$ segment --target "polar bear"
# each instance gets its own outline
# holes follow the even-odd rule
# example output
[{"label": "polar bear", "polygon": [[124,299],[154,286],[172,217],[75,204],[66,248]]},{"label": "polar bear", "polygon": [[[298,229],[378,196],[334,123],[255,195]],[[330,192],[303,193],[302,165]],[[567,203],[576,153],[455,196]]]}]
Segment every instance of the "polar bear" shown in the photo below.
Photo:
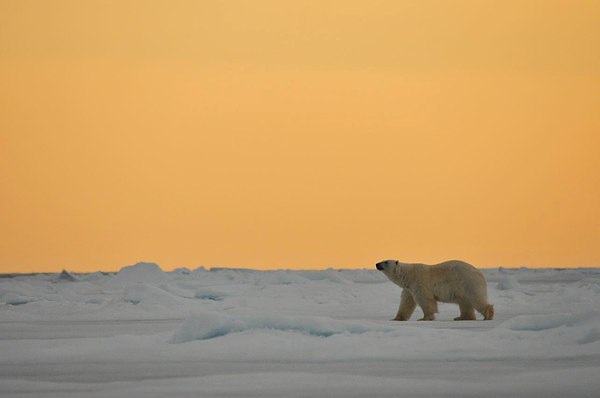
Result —
[{"label": "polar bear", "polygon": [[470,264],[457,260],[448,261],[435,265],[430,265],[414,263],[402,263],[396,260],[386,260],[376,264],[376,268],[381,271],[394,283],[403,288],[399,307],[396,317],[392,320],[405,321],[410,318],[418,304],[423,311],[424,315],[420,320],[434,320],[438,302],[459,304],[460,316],[454,320],[475,320],[475,309],[482,314],[485,320],[493,320],[494,312],[493,305],[489,304],[487,298],[487,285],[483,274]]}]

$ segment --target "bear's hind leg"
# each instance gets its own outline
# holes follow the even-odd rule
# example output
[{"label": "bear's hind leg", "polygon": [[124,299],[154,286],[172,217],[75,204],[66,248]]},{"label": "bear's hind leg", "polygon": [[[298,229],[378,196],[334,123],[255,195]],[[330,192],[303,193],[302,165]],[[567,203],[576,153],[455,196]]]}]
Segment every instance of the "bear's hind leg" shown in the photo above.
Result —
[{"label": "bear's hind leg", "polygon": [[492,320],[494,316],[494,309],[493,305],[489,304],[487,304],[482,314],[484,316],[484,320]]},{"label": "bear's hind leg", "polygon": [[457,304],[459,304],[460,312],[460,316],[456,318],[454,318],[455,321],[468,320],[474,320],[476,319],[475,315],[475,311],[473,307],[470,302],[466,301],[462,301]]},{"label": "bear's hind leg", "polygon": [[424,314],[423,318],[419,319],[419,321],[430,321],[435,319],[435,313],[438,312],[436,299],[430,298],[422,298],[418,300],[418,304],[422,310]]},{"label": "bear's hind leg", "polygon": [[485,321],[486,320],[492,320],[494,316],[494,309],[493,305],[487,303],[487,300],[486,302],[476,305],[475,307],[479,313],[480,312],[483,316]]}]

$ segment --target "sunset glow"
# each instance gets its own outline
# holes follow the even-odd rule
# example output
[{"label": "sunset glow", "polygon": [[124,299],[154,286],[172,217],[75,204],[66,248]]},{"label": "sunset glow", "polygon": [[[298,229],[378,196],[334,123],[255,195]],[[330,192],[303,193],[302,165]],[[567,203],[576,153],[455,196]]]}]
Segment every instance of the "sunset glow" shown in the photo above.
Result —
[{"label": "sunset glow", "polygon": [[224,266],[258,268],[364,268],[386,258],[432,263],[457,257],[480,267],[502,266],[555,267],[600,266],[600,3],[595,1],[373,1],[70,1],[0,0],[0,272],[17,272],[114,270],[141,260],[158,262],[164,269]]}]

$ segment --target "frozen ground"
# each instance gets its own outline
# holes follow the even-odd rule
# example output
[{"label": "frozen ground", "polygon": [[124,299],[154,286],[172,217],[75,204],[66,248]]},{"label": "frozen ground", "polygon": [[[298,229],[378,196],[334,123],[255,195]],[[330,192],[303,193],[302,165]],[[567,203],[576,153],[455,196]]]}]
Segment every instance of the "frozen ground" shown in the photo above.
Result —
[{"label": "frozen ground", "polygon": [[[491,303],[495,304],[496,320],[453,322],[459,308],[450,304],[441,305],[436,322],[389,322],[397,310],[400,290],[375,270],[277,271],[265,272],[227,269],[163,272],[156,264],[140,264],[122,269],[117,275],[92,274],[32,275],[0,279],[0,397],[14,397],[367,397],[485,396],[490,397],[599,397],[600,387],[600,269],[551,270],[485,269]],[[421,315],[418,308],[412,319]]]}]

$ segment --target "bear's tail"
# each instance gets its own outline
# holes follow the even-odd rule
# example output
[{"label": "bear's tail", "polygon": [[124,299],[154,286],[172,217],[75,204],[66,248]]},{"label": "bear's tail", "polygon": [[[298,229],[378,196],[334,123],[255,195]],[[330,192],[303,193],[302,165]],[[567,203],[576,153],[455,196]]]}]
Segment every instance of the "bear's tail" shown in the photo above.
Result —
[{"label": "bear's tail", "polygon": [[485,307],[483,314],[484,318],[484,320],[492,320],[494,316],[494,309],[493,305],[489,304]]}]

